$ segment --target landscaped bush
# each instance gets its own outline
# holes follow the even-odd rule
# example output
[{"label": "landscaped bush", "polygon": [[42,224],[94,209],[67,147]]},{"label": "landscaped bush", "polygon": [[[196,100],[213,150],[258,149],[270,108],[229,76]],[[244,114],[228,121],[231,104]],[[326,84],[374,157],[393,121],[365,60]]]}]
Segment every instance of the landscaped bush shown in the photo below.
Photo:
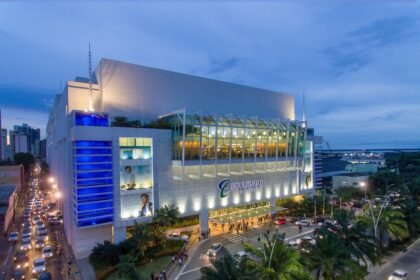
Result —
[{"label": "landscaped bush", "polygon": [[172,226],[169,228],[175,228],[186,227],[199,224],[199,220],[198,215],[193,215],[195,216],[191,216],[180,218],[179,218],[177,222]]},{"label": "landscaped bush", "polygon": [[103,245],[99,243],[93,248],[91,255],[90,253],[89,259],[90,263],[94,266],[95,269],[100,269],[109,266],[115,266],[119,261],[119,251],[118,246],[114,244],[109,241],[104,241]]}]

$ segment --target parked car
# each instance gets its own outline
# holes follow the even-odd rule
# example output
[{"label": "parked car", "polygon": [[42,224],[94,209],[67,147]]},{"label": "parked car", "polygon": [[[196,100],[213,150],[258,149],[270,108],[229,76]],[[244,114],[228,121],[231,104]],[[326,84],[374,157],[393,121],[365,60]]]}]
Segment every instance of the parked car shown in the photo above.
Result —
[{"label": "parked car", "polygon": [[249,257],[251,255],[247,252],[243,251],[239,251],[233,255],[233,259],[234,257],[235,261],[239,262],[243,260],[242,259]]},{"label": "parked car", "polygon": [[218,243],[213,243],[209,249],[208,248],[207,255],[211,257],[216,257],[219,252],[221,252],[222,248],[223,248],[222,244]]},{"label": "parked car", "polygon": [[409,279],[408,273],[406,271],[400,270],[395,270],[388,278],[388,280],[405,280]]},{"label": "parked car", "polygon": [[296,222],[295,225],[300,226],[298,225],[303,226],[310,226],[310,221],[308,220],[300,220]]},{"label": "parked car", "polygon": [[316,242],[315,239],[310,236],[304,236],[303,238],[299,239],[296,240],[296,241],[298,244],[299,245],[303,242],[307,242],[313,245],[315,245]]},{"label": "parked car", "polygon": [[19,238],[19,233],[17,232],[10,232],[8,235],[8,241],[11,242],[17,242]]},{"label": "parked car", "polygon": [[291,248],[297,249],[299,246],[296,241],[291,240],[287,242],[287,246]]},{"label": "parked car", "polygon": [[53,217],[49,219],[48,222],[49,225],[59,225],[63,223],[63,220],[59,218],[55,217]]},{"label": "parked car", "polygon": [[38,258],[33,261],[33,266],[32,273],[35,274],[37,274],[46,271],[46,269],[45,260],[42,258]]},{"label": "parked car", "polygon": [[286,223],[286,218],[282,217],[281,218],[277,218],[274,220],[274,224],[279,225],[287,224]]}]

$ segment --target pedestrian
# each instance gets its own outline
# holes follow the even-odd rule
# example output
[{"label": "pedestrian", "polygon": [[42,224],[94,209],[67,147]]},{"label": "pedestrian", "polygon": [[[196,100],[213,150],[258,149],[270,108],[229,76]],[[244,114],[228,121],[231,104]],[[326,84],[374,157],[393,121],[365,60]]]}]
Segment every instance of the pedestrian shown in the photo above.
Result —
[{"label": "pedestrian", "polygon": [[155,273],[151,272],[151,280],[154,280],[155,279],[154,274]]},{"label": "pedestrian", "polygon": [[172,256],[171,263],[174,264],[176,259],[175,256]]},{"label": "pedestrian", "polygon": [[199,242],[201,242],[201,237],[199,235],[198,238]]},{"label": "pedestrian", "polygon": [[299,233],[302,233],[302,225],[299,225],[299,227],[298,225]]},{"label": "pedestrian", "polygon": [[243,236],[241,241],[242,245],[244,245],[244,240]]},{"label": "pedestrian", "polygon": [[270,230],[268,228],[267,230],[267,235],[269,235],[270,234]]},{"label": "pedestrian", "polygon": [[404,246],[403,251],[404,255],[407,251],[407,247],[405,246]]},{"label": "pedestrian", "polygon": [[163,280],[167,280],[166,273],[165,269],[164,271],[163,269],[162,274]]},{"label": "pedestrian", "polygon": [[179,266],[182,266],[182,261],[183,263],[182,258],[181,256],[178,260]]}]

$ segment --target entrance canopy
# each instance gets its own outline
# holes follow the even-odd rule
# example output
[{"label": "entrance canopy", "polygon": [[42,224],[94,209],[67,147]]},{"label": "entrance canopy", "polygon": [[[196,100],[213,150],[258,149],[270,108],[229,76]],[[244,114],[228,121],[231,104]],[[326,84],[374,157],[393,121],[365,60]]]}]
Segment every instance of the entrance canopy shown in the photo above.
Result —
[{"label": "entrance canopy", "polygon": [[278,212],[286,210],[287,208],[273,206],[265,205],[267,206],[263,206],[249,209],[242,209],[238,208],[238,211],[230,211],[230,213],[218,215],[210,218],[211,221],[219,223],[224,223],[235,222],[239,220],[256,217],[258,217],[275,214]]}]

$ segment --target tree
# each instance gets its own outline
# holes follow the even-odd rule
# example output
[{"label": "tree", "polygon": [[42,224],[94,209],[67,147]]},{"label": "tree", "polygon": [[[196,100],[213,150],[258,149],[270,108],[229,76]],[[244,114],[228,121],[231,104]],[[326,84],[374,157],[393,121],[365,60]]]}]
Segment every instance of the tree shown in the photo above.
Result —
[{"label": "tree", "polygon": [[379,219],[378,227],[380,235],[379,234],[379,239],[381,242],[386,233],[390,235],[391,240],[397,240],[401,241],[407,239],[409,236],[409,231],[407,223],[405,220],[404,214],[400,211],[391,209],[387,207],[388,208],[383,209],[383,212]]},{"label": "tree", "polygon": [[247,267],[247,260],[245,259],[238,264],[231,255],[226,251],[221,259],[211,260],[213,266],[209,267],[203,267],[200,269],[201,275],[201,280],[248,280],[265,279],[257,276],[256,270],[249,268],[256,268],[252,266]]},{"label": "tree", "polygon": [[155,222],[162,226],[170,226],[176,223],[178,220],[179,214],[180,216],[179,208],[173,204],[168,204],[170,205],[165,205],[159,209],[156,210],[153,220]]},{"label": "tree", "polygon": [[256,265],[254,269],[265,276],[258,279],[284,279],[307,280],[311,279],[310,275],[303,264],[303,260],[299,252],[291,248],[286,247],[282,240],[276,240],[277,236],[275,234],[270,241],[268,235],[264,234],[264,238],[262,250],[257,249],[249,244],[245,244],[245,250],[250,252],[263,260],[261,264]]},{"label": "tree", "polygon": [[371,186],[373,191],[377,194],[385,195],[389,188],[397,188],[400,186],[401,180],[400,176],[399,176],[395,173],[387,171],[383,171],[385,172],[379,172],[373,175],[369,178],[369,186]]},{"label": "tree", "polygon": [[359,262],[352,258],[350,253],[346,247],[342,238],[337,234],[333,232],[326,227],[321,227],[318,231],[315,244],[308,244],[310,249],[308,253],[305,254],[309,260],[316,272],[316,279],[320,279],[322,275],[324,280],[343,279],[363,279],[366,272],[365,268],[361,266]]},{"label": "tree", "polygon": [[89,257],[89,260],[94,267],[96,268],[100,268],[108,266],[113,266],[117,264],[119,260],[119,251],[117,246],[109,241],[104,241],[103,245],[99,243],[93,248],[91,253]]},{"label": "tree", "polygon": [[152,240],[150,232],[145,224],[140,224],[135,221],[133,226],[130,231],[131,237],[133,241],[134,246],[132,250],[132,254],[137,256],[141,258],[144,257],[145,253],[150,241]]},{"label": "tree", "polygon": [[130,124],[127,117],[123,116],[116,116],[112,122],[111,125],[117,127],[130,127]]},{"label": "tree", "polygon": [[158,225],[159,224],[155,224],[150,226],[150,235],[153,242],[154,243],[153,246],[158,247],[162,247],[162,246],[165,242],[167,238],[166,237],[166,233],[165,229]]},{"label": "tree", "polygon": [[127,255],[121,257],[120,261],[117,265],[118,273],[118,277],[122,279],[132,280],[136,280],[139,279],[139,274],[136,269],[135,263],[137,262],[136,258],[132,256]]},{"label": "tree", "polygon": [[34,156],[30,153],[15,153],[14,156],[14,162],[18,165],[22,164],[24,167],[24,172],[28,174],[29,170],[30,172],[31,165],[35,163],[35,161]]}]

